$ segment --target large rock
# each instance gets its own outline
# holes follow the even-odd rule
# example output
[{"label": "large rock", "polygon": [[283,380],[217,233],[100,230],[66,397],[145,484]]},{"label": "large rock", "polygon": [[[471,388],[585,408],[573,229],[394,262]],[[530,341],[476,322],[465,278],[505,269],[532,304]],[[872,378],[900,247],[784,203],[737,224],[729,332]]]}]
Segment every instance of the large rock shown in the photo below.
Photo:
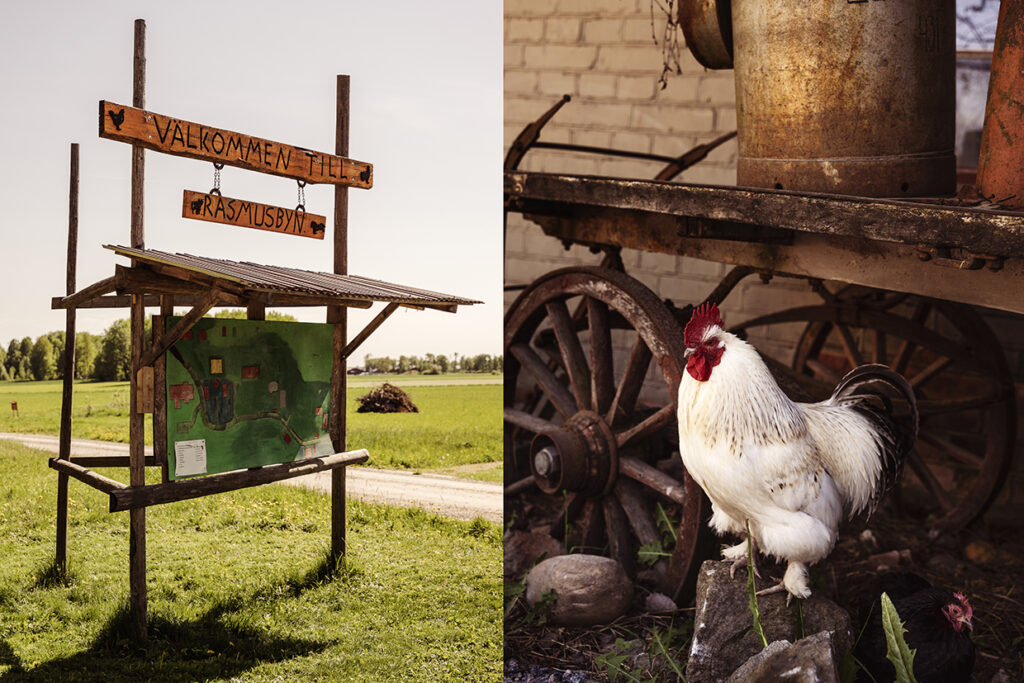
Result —
[{"label": "large rock", "polygon": [[833,632],[823,631],[800,640],[791,645],[784,641],[776,641],[749,660],[727,679],[727,683],[775,683],[783,680],[794,683],[840,683],[833,646]]},{"label": "large rock", "polygon": [[[707,561],[702,565],[697,585],[694,633],[687,668],[687,680],[693,683],[724,681],[745,662],[763,649],[760,639],[752,632],[752,615],[749,610],[746,589],[746,570],[739,571],[735,579],[729,579],[730,561]],[[808,599],[802,601],[803,633],[808,636],[824,631],[834,631],[834,649],[839,658],[852,649],[853,642],[850,615],[835,603],[815,593]],[[794,642],[798,640],[798,601],[787,607],[785,592],[758,597],[761,619],[768,642],[783,640]],[[758,581],[758,590],[770,586],[769,581]]]},{"label": "large rock", "polygon": [[607,623],[624,614],[630,605],[633,593],[633,585],[622,566],[613,559],[594,555],[572,554],[547,559],[534,566],[527,576],[526,600],[532,606],[537,604],[548,591],[554,590],[557,594],[557,599],[551,608],[550,618],[553,623],[570,626],[588,626]]}]

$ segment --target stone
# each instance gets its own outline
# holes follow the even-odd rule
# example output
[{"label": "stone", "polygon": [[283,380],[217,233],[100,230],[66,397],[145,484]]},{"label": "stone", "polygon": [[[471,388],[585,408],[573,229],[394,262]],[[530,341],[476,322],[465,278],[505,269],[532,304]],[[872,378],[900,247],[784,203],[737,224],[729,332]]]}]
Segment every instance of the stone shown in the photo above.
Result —
[{"label": "stone", "polygon": [[557,598],[551,607],[549,618],[553,623],[569,626],[589,626],[608,623],[624,614],[631,604],[633,593],[633,585],[622,566],[613,559],[595,555],[571,554],[547,559],[534,566],[527,576],[526,600],[531,606],[536,605],[548,591],[555,590]]},{"label": "stone", "polygon": [[800,640],[793,644],[777,648],[768,654],[768,650],[774,643],[746,663],[727,679],[727,683],[773,683],[783,680],[795,683],[839,683],[839,676],[835,661],[832,632],[824,631]]},{"label": "stone", "polygon": [[645,608],[648,613],[655,614],[665,614],[672,613],[678,610],[676,603],[668,596],[664,594],[655,592],[648,594],[645,600]]},{"label": "stone", "polygon": [[753,673],[757,669],[767,660],[777,653],[788,649],[791,645],[790,641],[782,640],[771,642],[763,649],[749,659],[731,674],[728,680],[729,683],[733,683],[737,681],[746,681]]},{"label": "stone", "polygon": [[[702,565],[697,584],[695,624],[687,668],[687,680],[693,683],[724,680],[745,662],[763,649],[760,639],[751,630],[753,618],[748,606],[745,569],[738,572],[735,580],[729,577],[730,561],[706,561]],[[849,613],[830,600],[814,593],[801,603],[805,636],[825,631],[834,631],[835,651],[840,658],[852,649],[854,640]],[[785,592],[758,597],[762,624],[768,641],[797,641],[798,601],[787,607]],[[771,582],[758,580],[758,590],[771,586]]]},{"label": "stone", "polygon": [[521,577],[540,560],[557,556],[562,554],[562,544],[547,534],[533,533],[520,531],[516,531],[507,535],[504,540],[503,567],[506,580],[513,580]]}]

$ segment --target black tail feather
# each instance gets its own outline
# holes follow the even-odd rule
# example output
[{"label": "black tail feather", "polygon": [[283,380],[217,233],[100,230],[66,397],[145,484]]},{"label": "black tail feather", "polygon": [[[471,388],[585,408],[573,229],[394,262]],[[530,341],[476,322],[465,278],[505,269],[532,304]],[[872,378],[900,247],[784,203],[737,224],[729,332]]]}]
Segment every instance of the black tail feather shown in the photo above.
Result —
[{"label": "black tail feather", "polygon": [[[899,480],[906,457],[917,439],[919,416],[915,394],[912,387],[900,374],[881,364],[868,364],[857,367],[840,380],[832,395],[832,401],[849,405],[874,423],[882,440],[882,485],[878,487],[875,500]],[[897,404],[879,390],[884,386],[889,387],[901,401]],[[907,414],[896,410],[904,404],[907,408]]]}]

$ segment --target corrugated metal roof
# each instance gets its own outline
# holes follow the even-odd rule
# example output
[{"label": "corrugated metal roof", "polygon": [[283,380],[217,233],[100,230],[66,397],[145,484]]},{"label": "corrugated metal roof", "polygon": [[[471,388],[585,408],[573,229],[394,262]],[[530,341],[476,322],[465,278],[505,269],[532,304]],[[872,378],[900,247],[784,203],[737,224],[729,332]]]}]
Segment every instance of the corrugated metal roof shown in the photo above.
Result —
[{"label": "corrugated metal roof", "polygon": [[235,283],[249,290],[265,292],[282,292],[373,301],[384,301],[418,305],[469,305],[483,302],[456,296],[353,275],[343,275],[197,256],[186,254],[174,254],[156,250],[138,249],[116,245],[103,245],[116,253],[155,266],[168,265]]}]

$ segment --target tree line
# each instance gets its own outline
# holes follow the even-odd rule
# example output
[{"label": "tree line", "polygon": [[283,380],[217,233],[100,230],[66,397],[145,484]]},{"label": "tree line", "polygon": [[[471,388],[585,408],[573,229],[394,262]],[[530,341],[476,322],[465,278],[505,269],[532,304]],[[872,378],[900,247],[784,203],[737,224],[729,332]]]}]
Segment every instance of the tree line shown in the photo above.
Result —
[{"label": "tree line", "polygon": [[491,373],[503,371],[503,356],[484,354],[460,356],[456,352],[451,358],[443,354],[436,355],[429,353],[422,357],[401,355],[396,359],[385,356],[376,358],[366,355],[364,361],[363,370],[368,372],[395,373],[417,372],[421,374],[442,374],[450,372]]},{"label": "tree line", "polygon": [[[130,365],[130,327],[128,319],[120,319],[111,324],[102,335],[79,331],[75,336],[75,357],[74,378],[101,381],[123,381],[129,379]],[[6,347],[0,346],[0,380],[46,380],[63,378],[65,373],[64,362],[65,331],[53,331],[35,338],[11,339]],[[436,374],[459,371],[487,373],[503,371],[503,357],[484,354],[469,356],[427,354],[423,356],[400,356],[397,360],[388,357],[374,358],[366,355],[363,370],[367,372],[395,372],[400,373],[417,371],[423,374]],[[214,316],[219,318],[244,319],[247,313],[243,310],[222,310]],[[268,310],[267,320],[296,321],[293,316]],[[151,319],[147,317],[145,324],[145,335],[149,340],[151,332]]]}]

